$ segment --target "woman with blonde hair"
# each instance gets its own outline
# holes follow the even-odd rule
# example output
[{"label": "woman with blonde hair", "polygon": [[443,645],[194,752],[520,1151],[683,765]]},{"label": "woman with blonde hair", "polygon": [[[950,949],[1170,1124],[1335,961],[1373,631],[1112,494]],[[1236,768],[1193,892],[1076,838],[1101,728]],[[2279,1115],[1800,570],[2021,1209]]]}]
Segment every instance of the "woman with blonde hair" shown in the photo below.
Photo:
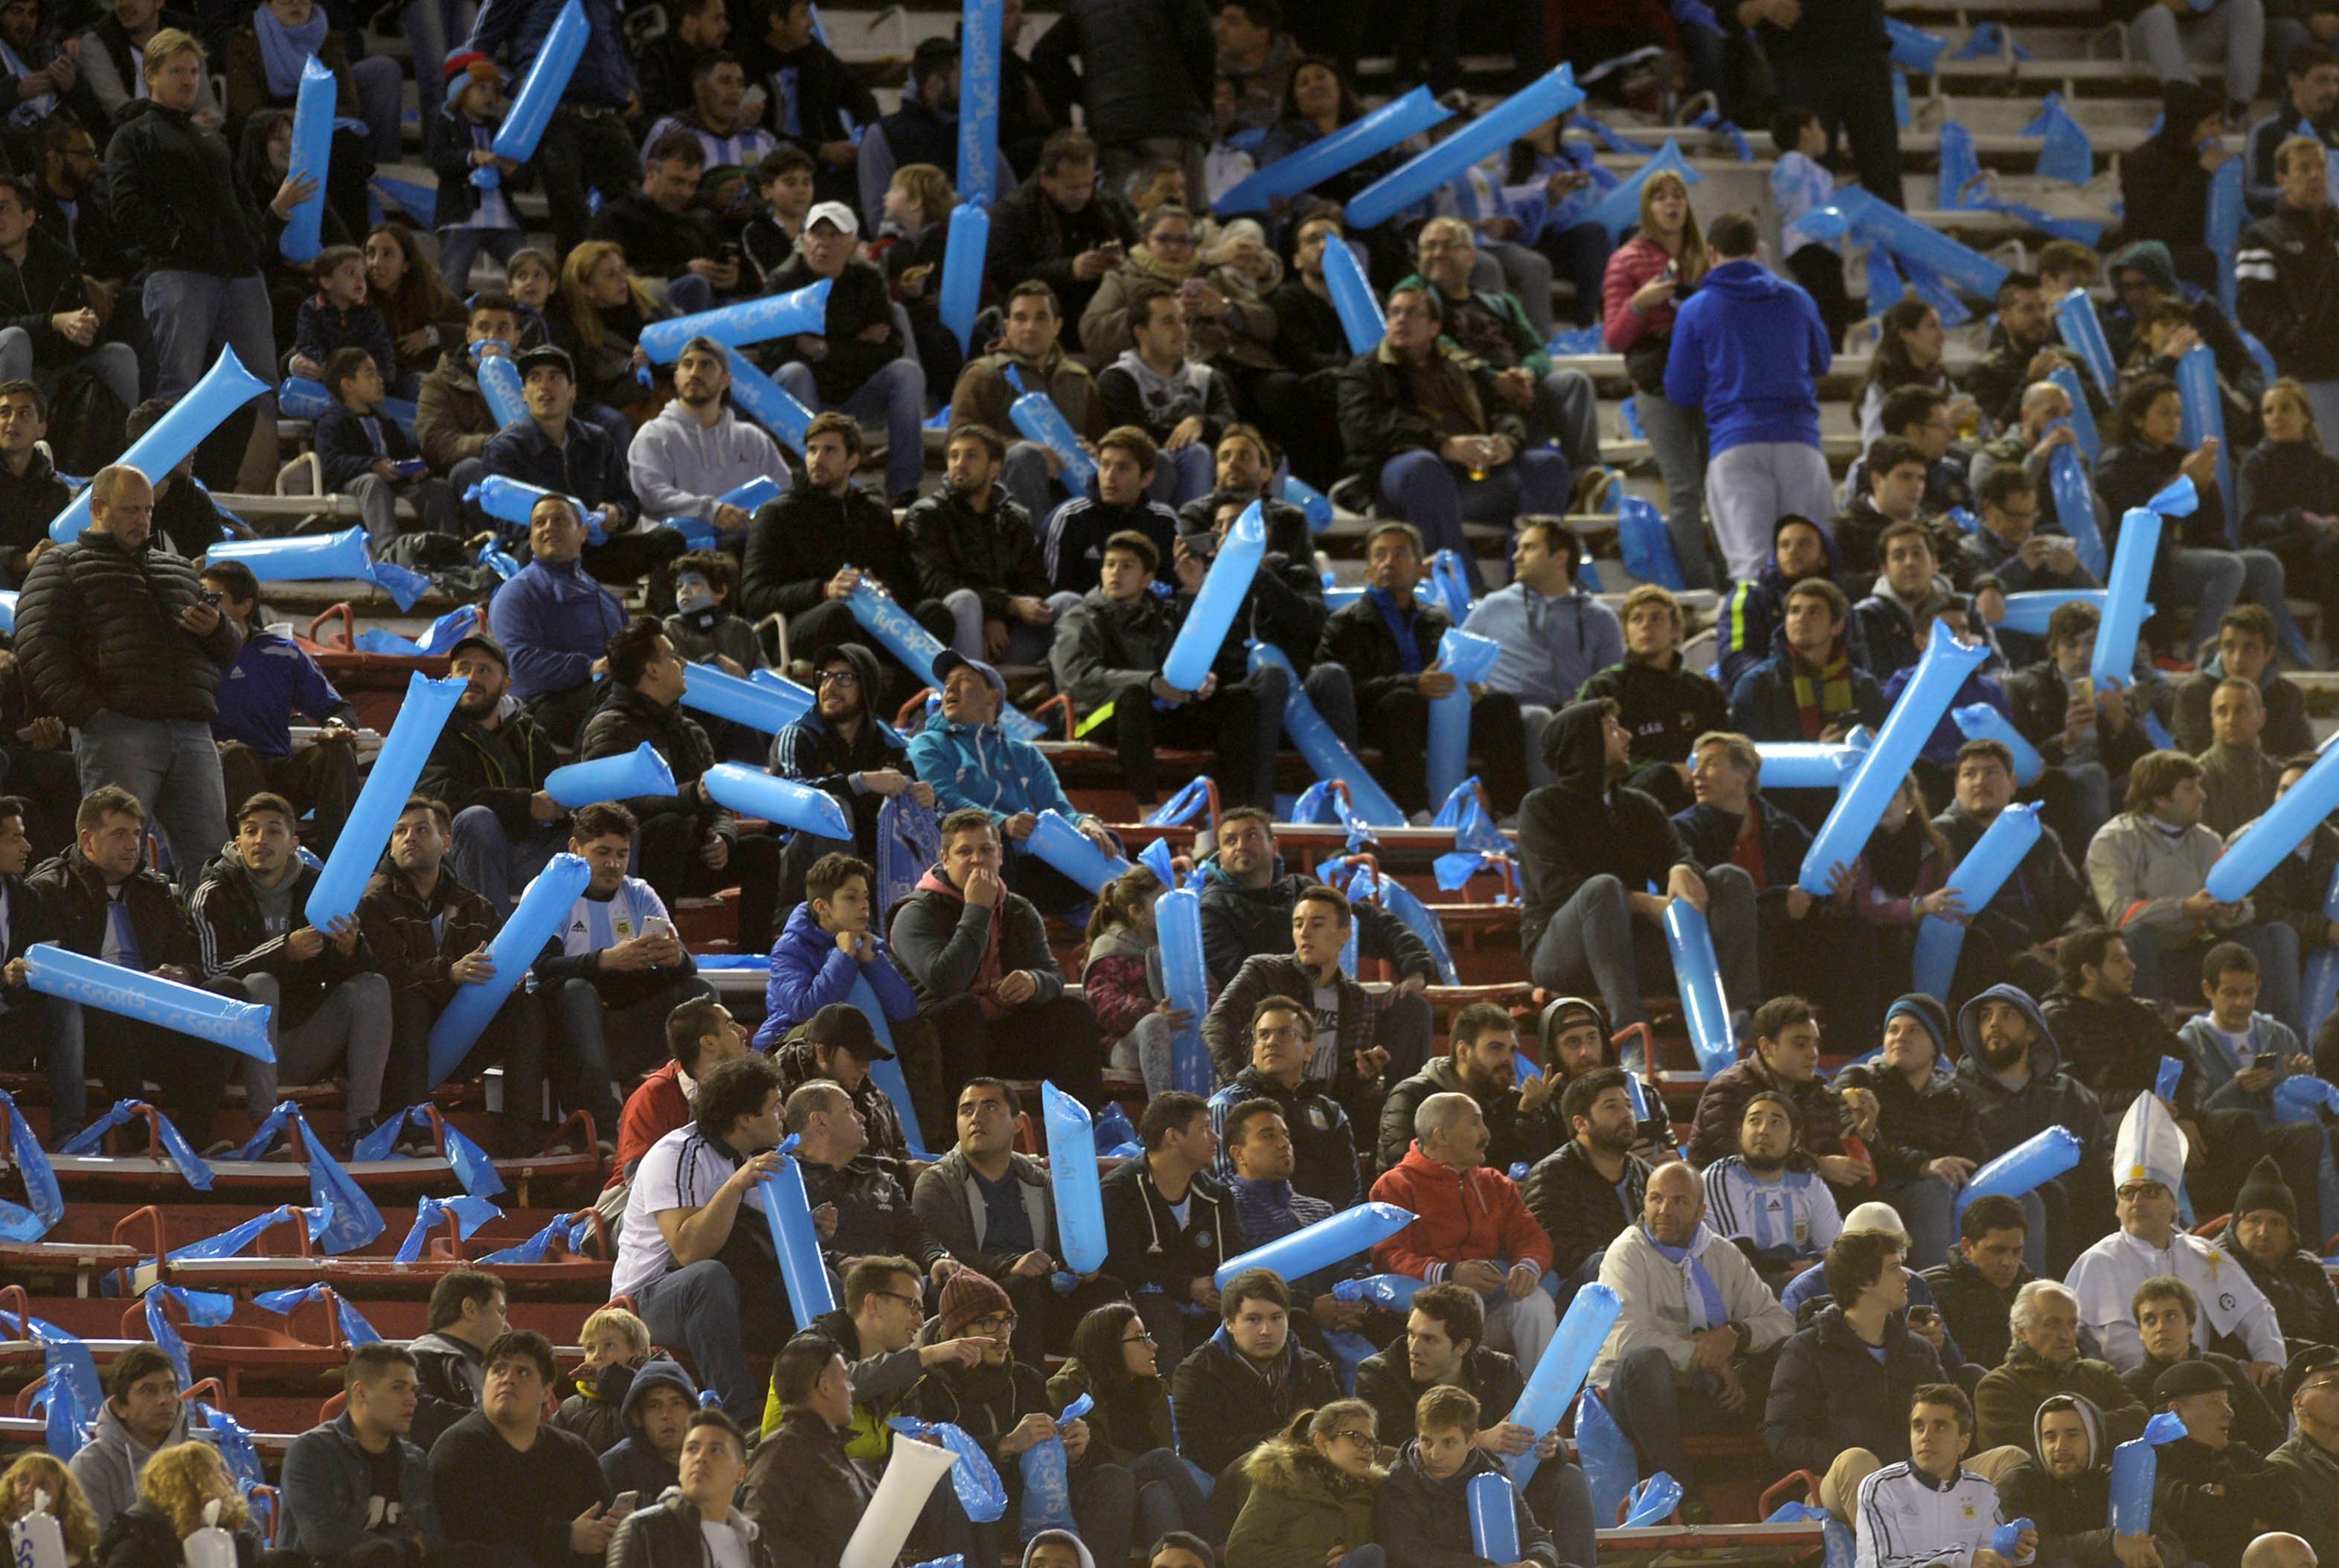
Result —
[{"label": "woman with blonde hair", "polygon": [[96,1518],[85,1494],[64,1464],[46,1453],[23,1455],[0,1475],[0,1525],[13,1524],[35,1511],[37,1495],[46,1494],[48,1512],[59,1524],[68,1565],[86,1563],[96,1552],[100,1537]]},{"label": "woman with blonde hair", "polygon": [[262,1543],[244,1503],[216,1449],[207,1442],[188,1441],[162,1449],[150,1459],[139,1477],[139,1501],[113,1520],[97,1546],[97,1568],[185,1568],[184,1541],[206,1524],[205,1508],[217,1502],[216,1526],[233,1534],[240,1568],[254,1568]]},{"label": "woman with blonde hair", "polygon": [[1702,410],[1677,406],[1664,396],[1664,380],[1678,303],[1700,284],[1712,265],[1682,176],[1665,170],[1645,181],[1640,192],[1638,233],[1610,257],[1603,283],[1603,342],[1607,350],[1623,354],[1633,390],[1633,409],[1653,448],[1667,492],[1667,524],[1685,587],[1694,589],[1716,587],[1722,580],[1702,518],[1706,438]]},{"label": "woman with blonde hair", "polygon": [[1280,1435],[1257,1446],[1242,1464],[1250,1487],[1229,1538],[1224,1561],[1228,1568],[1388,1568],[1385,1552],[1373,1542],[1373,1509],[1387,1472],[1379,1464],[1375,1407],[1361,1399],[1343,1399],[1297,1415]]},{"label": "woman with blonde hair", "polygon": [[629,272],[622,248],[608,241],[586,241],[570,251],[562,264],[557,294],[546,312],[549,340],[568,352],[575,367],[578,401],[594,401],[628,412],[646,399],[634,372],[650,363],[638,343],[639,333],[649,324],[671,313],[660,307],[646,281]]}]

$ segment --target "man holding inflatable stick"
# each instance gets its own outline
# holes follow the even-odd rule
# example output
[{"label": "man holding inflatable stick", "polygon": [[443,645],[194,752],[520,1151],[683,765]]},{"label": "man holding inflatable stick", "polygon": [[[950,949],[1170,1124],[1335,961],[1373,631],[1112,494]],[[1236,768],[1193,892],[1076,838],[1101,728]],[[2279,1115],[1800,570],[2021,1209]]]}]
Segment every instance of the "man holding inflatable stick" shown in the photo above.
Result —
[{"label": "man holding inflatable stick", "polygon": [[[43,900],[55,922],[58,945],[68,951],[188,985],[202,985],[202,954],[184,907],[170,883],[143,864],[148,815],[133,794],[116,784],[93,788],[82,800],[75,820],[76,845],[37,869],[26,885]],[[143,1084],[151,1079],[161,1090],[155,1100],[196,1149],[205,1151],[221,1093],[240,1054],[131,1017],[83,1007],[86,1055],[104,1083],[107,1100],[145,1099]]]},{"label": "man holding inflatable stick", "polygon": [[16,651],[38,708],[62,718],[74,731],[74,751],[84,795],[110,784],[124,786],[163,831],[182,889],[190,891],[228,833],[222,767],[211,732],[222,676],[241,650],[242,636],[215,604],[204,600],[192,564],[153,545],[153,488],[141,470],[115,464],[98,472],[89,491],[92,522],[77,539],[48,548],[27,576],[16,611]]},{"label": "man holding inflatable stick", "polygon": [[[458,639],[450,649],[449,675],[468,682],[418,781],[417,793],[442,801],[452,814],[451,869],[462,885],[482,895],[499,914],[509,912],[514,897],[567,843],[567,814],[543,786],[559,762],[551,736],[525,708],[503,712],[503,698],[514,685],[510,656],[497,637],[479,631]],[[550,499],[538,508],[548,527],[570,518],[567,506]],[[579,576],[577,579],[599,602],[614,604],[613,596]]]},{"label": "man holding inflatable stick", "polygon": [[[626,50],[621,8],[616,0],[583,0],[588,26],[583,48],[557,88],[558,102],[538,145],[535,162],[540,173],[560,252],[566,254],[584,239],[590,216],[587,191],[597,189],[605,202],[617,200],[640,183],[641,160],[625,122],[641,110],[640,94]],[[479,15],[467,48],[492,57],[503,44],[512,74],[522,78],[522,96],[537,85],[528,72],[567,0],[489,0]]]}]

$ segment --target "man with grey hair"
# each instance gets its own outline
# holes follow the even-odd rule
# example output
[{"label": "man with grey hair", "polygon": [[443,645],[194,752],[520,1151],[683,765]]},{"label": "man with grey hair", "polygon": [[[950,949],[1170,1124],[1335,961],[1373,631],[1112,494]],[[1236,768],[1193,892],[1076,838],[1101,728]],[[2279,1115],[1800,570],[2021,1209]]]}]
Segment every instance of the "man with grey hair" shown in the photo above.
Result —
[{"label": "man with grey hair", "polygon": [[1372,1199],[1398,1205],[1417,1216],[1414,1222],[1372,1249],[1373,1267],[1434,1284],[1450,1280],[1485,1296],[1486,1344],[1513,1354],[1525,1367],[1536,1365],[1557,1326],[1554,1298],[1539,1286],[1553,1262],[1552,1241],[1505,1172],[1485,1166],[1490,1134],[1479,1105],[1467,1093],[1446,1092],[1427,1096],[1415,1112],[1415,1139],[1402,1159],[1373,1184]]},{"label": "man with grey hair", "polygon": [[100,470],[90,488],[91,522],[82,537],[45,550],[25,578],[17,608],[15,646],[37,709],[56,715],[70,727],[82,792],[116,784],[132,793],[163,832],[182,889],[190,891],[227,835],[227,805],[219,754],[211,729],[222,676],[241,652],[242,634],[204,595],[192,564],[153,544],[153,488],[145,473],[124,464]]},{"label": "man with grey hair", "polygon": [[1978,1445],[1984,1449],[2003,1445],[2023,1446],[2037,1460],[2035,1418],[2039,1404],[2054,1395],[2075,1395],[2089,1400],[2103,1415],[2107,1441],[2117,1444],[2140,1435],[2148,1413],[2109,1364],[2082,1356],[2078,1341],[2080,1308],[2077,1297],[2063,1284],[2035,1278],[2018,1288],[2008,1318],[2014,1338],[2004,1363],[1983,1375],[1974,1393]]}]

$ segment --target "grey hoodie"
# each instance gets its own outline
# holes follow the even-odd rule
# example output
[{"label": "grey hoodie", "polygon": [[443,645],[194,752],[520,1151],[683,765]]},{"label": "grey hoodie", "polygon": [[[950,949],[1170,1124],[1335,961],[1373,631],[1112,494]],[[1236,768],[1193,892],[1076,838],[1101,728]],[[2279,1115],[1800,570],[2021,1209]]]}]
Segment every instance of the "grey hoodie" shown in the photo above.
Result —
[{"label": "grey hoodie", "polygon": [[1095,1561],[1089,1548],[1078,1536],[1067,1531],[1050,1530],[1039,1533],[1026,1544],[1021,1562],[1024,1568],[1029,1568],[1038,1546],[1043,1543],[1069,1544],[1076,1550],[1081,1568],[1096,1568]]},{"label": "grey hoodie", "polygon": [[785,491],[791,478],[771,437],[727,407],[715,426],[702,428],[677,399],[636,433],[627,454],[627,469],[645,518],[688,517],[712,522],[718,498],[758,477],[770,478]]},{"label": "grey hoodie", "polygon": [[[87,1495],[102,1533],[117,1515],[138,1501],[137,1475],[155,1451],[140,1445],[115,1415],[109,1398],[101,1407],[89,1440],[70,1462],[69,1470]],[[159,1446],[171,1446],[190,1440],[190,1407],[182,1402],[166,1441]]]}]

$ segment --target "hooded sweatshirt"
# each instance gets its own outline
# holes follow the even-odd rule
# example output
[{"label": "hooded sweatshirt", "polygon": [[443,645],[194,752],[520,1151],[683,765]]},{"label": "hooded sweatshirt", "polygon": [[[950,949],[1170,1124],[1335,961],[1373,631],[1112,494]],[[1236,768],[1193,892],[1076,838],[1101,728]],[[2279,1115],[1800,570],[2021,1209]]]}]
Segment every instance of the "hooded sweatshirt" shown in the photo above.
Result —
[{"label": "hooded sweatshirt", "polygon": [[1704,410],[1712,457],[1751,442],[1820,445],[1816,383],[1832,363],[1826,329],[1813,301],[1799,286],[1770,272],[1757,261],[1743,258],[1717,265],[1678,311],[1664,386],[1667,398],[1677,405]]},{"label": "hooded sweatshirt", "polygon": [[713,427],[702,427],[677,399],[636,433],[627,458],[633,489],[646,515],[663,518],[688,517],[712,522],[719,497],[757,478],[769,478],[785,491],[792,479],[771,437],[726,406]]},{"label": "hooded sweatshirt", "polygon": [[[1973,1100],[1985,1156],[1994,1158],[2050,1126],[2063,1125],[2081,1139],[2084,1148],[2074,1180],[2097,1171],[2107,1172],[2109,1149],[2099,1102],[2086,1085],[2064,1070],[2060,1050],[2035,1000],[2016,986],[2001,983],[1978,994],[1959,1010],[1957,1023],[1961,1056],[1954,1073],[1959,1088]],[[2028,1052],[2029,1076],[2020,1087],[2011,1087],[1981,1063],[1980,1014],[1990,1001],[2012,1001],[2030,1021],[2036,1036]]]},{"label": "hooded sweatshirt", "polygon": [[[155,1451],[141,1445],[118,1418],[109,1399],[101,1406],[88,1441],[67,1465],[86,1495],[102,1533],[119,1514],[139,1500],[136,1479]],[[190,1406],[182,1403],[169,1434],[160,1447],[172,1446],[190,1440]]]},{"label": "hooded sweatshirt", "polygon": [[[1778,633],[1782,629],[1785,598],[1793,584],[1782,574],[1777,560],[1775,527],[1773,555],[1755,577],[1734,586],[1722,610],[1717,633],[1721,646],[1717,677],[1722,693],[1729,693],[1746,673],[1772,656]],[[1858,616],[1847,616],[1844,636],[1852,665],[1866,669],[1869,654]],[[1809,519],[1820,527],[1828,577],[1837,578],[1844,568],[1836,540],[1819,519]],[[1725,727],[1726,713],[1708,728]],[[1686,741],[1681,760],[1688,760]]]},{"label": "hooded sweatshirt", "polygon": [[1036,1534],[1025,1545],[1021,1562],[1024,1568],[1029,1568],[1041,1544],[1069,1545],[1075,1550],[1081,1568],[1098,1568],[1088,1546],[1073,1533],[1061,1530],[1046,1530]]},{"label": "hooded sweatshirt", "polygon": [[1644,793],[1607,784],[1603,709],[1595,704],[1575,704],[1559,712],[1545,734],[1545,754],[1557,782],[1526,795],[1520,813],[1519,833],[1523,870],[1522,949],[1532,954],[1545,929],[1584,883],[1594,875],[1614,874],[1628,888],[1664,884],[1673,865],[1686,864],[1703,874],[1661,804]]},{"label": "hooded sweatshirt", "polygon": [[[2032,1419],[2030,1454],[2039,1454],[2044,1415],[2059,1411],[2076,1412],[2087,1427],[2089,1447],[2087,1466],[2068,1477],[2057,1477],[2035,1456],[2017,1464],[1999,1477],[1999,1489],[2006,1515],[2031,1519],[2039,1532],[2038,1561],[2071,1563],[2074,1568],[2117,1568],[2111,1532],[2107,1526],[2110,1489],[2109,1465],[2114,1445],[2107,1437],[2102,1411],[2083,1395],[2061,1394],[2043,1402]],[[2163,1560],[2180,1563],[2191,1555],[2176,1546],[2164,1525],[2154,1533],[2163,1541]]]},{"label": "hooded sweatshirt", "polygon": [[651,1499],[679,1484],[678,1462],[668,1462],[647,1440],[643,1423],[642,1405],[649,1392],[661,1387],[679,1390],[695,1408],[698,1402],[698,1389],[689,1375],[675,1361],[663,1357],[649,1359],[635,1371],[618,1414],[627,1435],[599,1456],[600,1465],[614,1492],[636,1491],[639,1499]]}]

